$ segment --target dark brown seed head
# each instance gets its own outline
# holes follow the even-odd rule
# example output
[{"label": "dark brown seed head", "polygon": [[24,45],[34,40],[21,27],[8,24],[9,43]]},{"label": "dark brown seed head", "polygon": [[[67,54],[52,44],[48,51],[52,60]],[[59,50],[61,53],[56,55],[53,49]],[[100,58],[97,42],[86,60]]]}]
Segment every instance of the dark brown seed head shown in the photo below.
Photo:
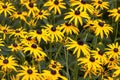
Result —
[{"label": "dark brown seed head", "polygon": [[6,9],[8,7],[5,5],[3,5],[2,8]]},{"label": "dark brown seed head", "polygon": [[89,60],[92,62],[95,62],[95,58],[93,57],[92,56]]},{"label": "dark brown seed head", "polygon": [[57,30],[55,29],[57,28],[53,27],[51,29],[53,32]]},{"label": "dark brown seed head", "polygon": [[56,70],[51,70],[51,74],[55,75],[56,74]]},{"label": "dark brown seed head", "polygon": [[27,72],[28,74],[32,74],[34,72],[30,69],[28,69]]},{"label": "dark brown seed head", "polygon": [[102,27],[104,26],[104,23],[103,22],[99,22],[98,25]]},{"label": "dark brown seed head", "polygon": [[66,26],[71,26],[71,23],[67,23],[69,22],[65,23]]},{"label": "dark brown seed head", "polygon": [[58,0],[55,0],[54,3],[56,5],[60,4],[59,3]]},{"label": "dark brown seed head", "polygon": [[98,1],[98,4],[102,4],[102,1]]},{"label": "dark brown seed head", "polygon": [[75,12],[75,15],[79,15],[80,13],[79,9],[78,11],[77,9]]},{"label": "dark brown seed head", "polygon": [[79,45],[83,45],[84,43],[82,40],[78,40],[77,42]]},{"label": "dark brown seed head", "polygon": [[104,53],[105,52],[101,50],[97,52],[99,53],[97,54],[103,55]]},{"label": "dark brown seed head", "polygon": [[13,46],[15,47],[19,46],[15,43],[13,43]]},{"label": "dark brown seed head", "polygon": [[42,34],[42,31],[41,30],[37,30],[37,34]]},{"label": "dark brown seed head", "polygon": [[31,1],[29,4],[29,7],[33,8],[34,6],[34,5]]},{"label": "dark brown seed head", "polygon": [[114,52],[118,52],[118,48],[114,48]]},{"label": "dark brown seed head", "polygon": [[32,44],[31,47],[33,48],[37,48],[37,45],[36,44]]},{"label": "dark brown seed head", "polygon": [[5,64],[7,64],[9,62],[8,59],[4,59],[3,62]]},{"label": "dark brown seed head", "polygon": [[86,4],[87,3],[86,0],[81,0],[82,5],[83,4]]}]

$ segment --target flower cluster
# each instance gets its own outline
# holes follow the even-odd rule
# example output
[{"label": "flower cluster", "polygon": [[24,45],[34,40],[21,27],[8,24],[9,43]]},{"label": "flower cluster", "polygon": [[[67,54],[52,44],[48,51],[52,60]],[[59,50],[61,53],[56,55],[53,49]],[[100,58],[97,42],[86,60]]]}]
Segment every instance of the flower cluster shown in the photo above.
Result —
[{"label": "flower cluster", "polygon": [[116,0],[76,0],[1,0],[0,3],[0,79],[11,80],[78,80],[87,78],[88,79],[115,80],[120,78],[120,63],[119,65],[120,57],[120,42],[119,44],[120,36],[119,32],[120,18],[120,9],[119,5],[120,1]]}]

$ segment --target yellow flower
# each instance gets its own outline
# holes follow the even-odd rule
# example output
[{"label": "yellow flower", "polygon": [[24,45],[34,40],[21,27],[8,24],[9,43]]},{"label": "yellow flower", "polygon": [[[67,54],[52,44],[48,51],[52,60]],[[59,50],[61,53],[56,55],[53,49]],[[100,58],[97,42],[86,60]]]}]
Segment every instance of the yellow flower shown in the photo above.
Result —
[{"label": "yellow flower", "polygon": [[116,9],[117,8],[110,10],[107,11],[110,12],[109,16],[113,16],[111,17],[115,18],[115,22],[119,20],[120,18],[120,7],[119,7]]},{"label": "yellow flower", "polygon": [[24,12],[20,11],[17,11],[19,12],[15,12],[9,17],[12,18],[14,20],[15,19],[19,19],[24,21],[27,22],[26,20],[27,14],[27,12],[23,11]]},{"label": "yellow flower", "polygon": [[117,77],[120,73],[120,67],[118,66],[114,67],[115,71],[114,70],[112,77]]},{"label": "yellow flower", "polygon": [[35,19],[39,20],[40,18],[40,20],[45,19],[47,19],[47,15],[48,16],[51,14],[47,11],[49,10],[42,10],[38,12],[37,11],[35,18]]},{"label": "yellow flower", "polygon": [[37,39],[38,43],[40,43],[42,39],[47,43],[49,40],[47,33],[44,29],[40,29],[42,30],[35,30],[30,32],[30,36],[32,36],[32,37]]},{"label": "yellow flower", "polygon": [[10,32],[10,37],[13,36],[15,37],[13,38],[18,38],[19,36],[19,38],[24,36],[24,35],[28,33],[24,30],[26,29],[24,29],[21,27],[22,28],[15,29]]},{"label": "yellow flower", "polygon": [[59,42],[57,41],[62,40],[64,36],[63,33],[62,33],[60,28],[59,25],[56,27],[52,26],[54,25],[47,24],[45,27],[45,29],[47,33],[51,40],[51,42]]},{"label": "yellow flower", "polygon": [[26,7],[29,11],[28,12],[28,16],[30,16],[32,14],[33,17],[35,17],[35,13],[38,12],[39,12],[39,10],[36,3],[30,2],[28,3],[26,3]]},{"label": "yellow flower", "polygon": [[6,57],[2,56],[0,58],[0,65],[2,70],[6,72],[6,71],[13,70],[17,71],[16,68],[16,66],[18,66],[17,62],[13,56]]},{"label": "yellow flower", "polygon": [[3,39],[5,39],[7,34],[10,34],[12,30],[11,28],[10,30],[10,26],[5,25],[5,26],[0,25],[0,34],[3,34]]},{"label": "yellow flower", "polygon": [[61,25],[62,32],[67,34],[68,36],[69,34],[72,35],[72,32],[77,35],[78,35],[79,29],[72,24],[67,22]]},{"label": "yellow flower", "polygon": [[[19,73],[16,76],[22,79],[21,80],[42,80],[40,79],[40,75],[37,70],[35,69],[35,67],[31,67],[31,66],[30,67],[27,67],[27,66],[21,66],[22,70],[18,70]],[[22,77],[22,78],[21,77]]]},{"label": "yellow flower", "polygon": [[30,19],[30,20],[26,22],[30,27],[35,27],[37,23],[37,20],[36,20],[34,18]]},{"label": "yellow flower", "polygon": [[47,53],[43,52],[42,48],[40,48],[37,44],[33,43],[34,44],[25,44],[25,46],[23,48],[25,54],[27,51],[30,51],[30,54],[34,54],[32,55],[37,58],[38,55],[38,57],[42,55],[45,56],[47,55],[45,54]]},{"label": "yellow flower", "polygon": [[90,47],[81,40],[78,39],[77,41],[73,40],[70,38],[69,39],[70,41],[66,44],[67,50],[74,48],[74,50],[73,54],[77,53],[77,58],[79,58],[81,53],[82,53],[86,56],[89,56],[90,54]]},{"label": "yellow flower", "polygon": [[51,60],[49,66],[50,69],[55,70],[59,70],[57,71],[62,70],[60,69],[64,67],[60,64],[61,63],[53,60]]},{"label": "yellow flower", "polygon": [[25,5],[27,5],[25,4],[30,2],[35,3],[37,1],[35,0],[20,0],[20,4]]},{"label": "yellow flower", "polygon": [[20,43],[14,42],[16,43],[14,43],[7,47],[10,48],[11,48],[12,53],[13,52],[16,52],[23,49],[22,48],[22,47]]},{"label": "yellow flower", "polygon": [[43,70],[43,74],[42,72],[41,74],[43,78],[42,80],[58,80],[60,78],[63,80],[68,80],[68,79],[60,74],[59,71],[55,70],[50,70],[52,71],[47,70]]},{"label": "yellow flower", "polygon": [[77,65],[82,65],[83,63],[83,68],[85,68],[86,72],[85,70],[84,78],[86,78],[86,76],[90,73],[92,73],[97,76],[97,72],[98,74],[102,69],[103,68],[99,65],[101,64],[97,59],[93,57],[88,56],[83,58],[78,58],[78,62],[79,61],[81,62]]},{"label": "yellow flower", "polygon": [[65,4],[63,1],[64,0],[47,0],[49,1],[45,3],[44,6],[49,6],[48,10],[51,11],[53,8],[54,10],[54,14],[57,14],[58,11],[58,14],[61,14],[61,10],[59,9],[63,8],[61,9],[66,9]]},{"label": "yellow flower", "polygon": [[109,57],[109,58],[114,57],[112,58],[117,58],[118,60],[120,53],[120,47],[118,43],[118,42],[110,44],[106,45],[109,47],[105,49],[107,50],[106,53]]},{"label": "yellow flower", "polygon": [[71,9],[71,11],[65,14],[67,15],[63,18],[66,19],[70,18],[69,22],[70,24],[73,20],[76,27],[77,25],[78,27],[78,21],[82,26],[83,24],[83,18],[89,19],[90,18],[88,14],[85,12],[79,10],[75,10]]},{"label": "yellow flower", "polygon": [[109,9],[109,2],[106,1],[106,2],[102,0],[91,0],[93,1],[92,5],[96,8],[94,9],[103,9],[101,10],[105,9]]},{"label": "yellow flower", "polygon": [[76,8],[81,10],[79,11],[83,11],[87,12],[88,11],[91,15],[93,13],[94,9],[94,7],[90,4],[88,4],[86,0],[81,0],[77,1],[73,1],[75,2],[71,3],[71,6],[78,6]]},{"label": "yellow flower", "polygon": [[107,57],[104,51],[99,49],[98,47],[97,50],[93,50],[91,51],[93,56],[94,57],[100,62],[101,62],[102,65],[105,65],[107,62]]},{"label": "yellow flower", "polygon": [[113,32],[113,28],[108,24],[105,23],[105,21],[99,20],[95,20],[95,28],[96,28],[94,33],[95,33],[96,36],[99,36],[99,34],[102,39],[104,36],[105,35],[108,39],[108,37],[111,31],[112,32]]},{"label": "yellow flower", "polygon": [[7,17],[7,14],[12,15],[12,11],[13,12],[16,10],[14,6],[12,6],[12,3],[6,2],[7,3],[1,2],[0,5],[0,14],[4,13],[4,16]]}]

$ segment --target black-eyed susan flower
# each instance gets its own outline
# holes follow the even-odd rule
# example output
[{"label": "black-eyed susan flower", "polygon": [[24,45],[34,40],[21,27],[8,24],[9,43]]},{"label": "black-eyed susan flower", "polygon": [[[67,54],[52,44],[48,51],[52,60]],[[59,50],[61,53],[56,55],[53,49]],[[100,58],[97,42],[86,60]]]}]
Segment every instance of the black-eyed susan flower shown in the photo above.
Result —
[{"label": "black-eyed susan flower", "polygon": [[100,11],[102,10],[96,9],[95,8],[92,15],[95,17],[102,17],[103,13]]},{"label": "black-eyed susan flower", "polygon": [[55,70],[49,70],[51,71],[47,70],[43,70],[43,74],[42,72],[41,75],[43,78],[43,80],[47,80],[45,79],[52,80],[58,80],[60,78],[63,80],[68,80],[68,79],[60,74],[59,71]]},{"label": "black-eyed susan flower", "polygon": [[61,29],[59,25],[56,27],[52,26],[54,25],[46,24],[45,29],[47,33],[50,38],[51,42],[58,42],[58,41],[63,39],[64,36],[62,32],[61,33]]},{"label": "black-eyed susan flower", "polygon": [[41,56],[33,57],[35,61],[39,61],[38,62],[45,60],[46,55],[39,55]]},{"label": "black-eyed susan flower", "polygon": [[40,77],[40,73],[39,75],[38,70],[35,69],[35,67],[28,66],[30,67],[26,66],[21,66],[22,69],[17,71],[19,72],[16,76],[18,77],[22,80],[41,80]]},{"label": "black-eyed susan flower", "polygon": [[38,43],[40,43],[42,39],[47,43],[49,40],[49,38],[47,34],[46,30],[42,29],[41,30],[39,29],[37,30],[35,30],[30,32],[30,36],[32,36],[32,37],[37,39]]},{"label": "black-eyed susan flower", "polygon": [[26,35],[20,39],[22,45],[28,44],[32,44],[36,42],[35,38],[31,37],[33,36]]},{"label": "black-eyed susan flower", "polygon": [[69,40],[68,44],[66,44],[67,50],[69,50],[73,48],[74,48],[74,50],[73,54],[77,53],[75,54],[77,54],[77,58],[79,58],[81,53],[82,53],[86,56],[89,56],[90,54],[90,47],[85,43],[81,40],[79,39],[76,41],[70,38],[69,37],[70,42]]},{"label": "black-eyed susan flower", "polygon": [[77,1],[73,1],[75,2],[71,3],[71,6],[76,6],[77,9],[80,9],[80,11],[90,12],[88,13],[93,14],[94,8],[91,4],[88,3],[87,0],[79,0]]},{"label": "black-eyed susan flower", "polygon": [[96,8],[94,9],[103,9],[101,10],[105,9],[109,9],[109,2],[101,0],[91,0],[93,1],[92,5]]},{"label": "black-eyed susan flower", "polygon": [[26,29],[24,29],[21,27],[22,28],[18,28],[11,31],[10,36],[10,37],[13,36],[16,38],[20,38],[24,36],[24,35],[28,33],[24,30]]},{"label": "black-eyed susan flower", "polygon": [[17,61],[16,62],[15,57],[11,56],[8,57],[0,56],[0,65],[2,70],[6,72],[7,71],[12,70],[17,71],[16,66],[18,66]]},{"label": "black-eyed susan flower", "polygon": [[108,24],[104,22],[106,21],[100,20],[95,20],[95,29],[96,27],[94,34],[95,32],[96,37],[97,36],[101,35],[100,36],[102,39],[105,35],[108,39],[108,37],[111,31],[112,32],[113,32],[113,28]]},{"label": "black-eyed susan flower", "polygon": [[30,53],[31,54],[35,57],[37,58],[38,55],[38,58],[41,54],[42,55],[46,56],[46,53],[42,50],[43,49],[36,44],[35,43],[31,44],[25,44],[25,46],[23,48],[25,54],[28,50]]},{"label": "black-eyed susan flower", "polygon": [[78,35],[79,31],[80,30],[71,23],[65,22],[67,23],[63,23],[61,26],[61,28],[62,32],[67,34],[68,36],[70,34],[71,36],[73,32],[74,34]]},{"label": "black-eyed susan flower", "polygon": [[49,66],[50,69],[54,70],[58,70],[58,71],[62,69],[63,67],[60,63],[60,62],[52,60],[51,59]]},{"label": "black-eyed susan flower", "polygon": [[28,12],[22,11],[17,11],[15,12],[9,17],[13,19],[13,20],[18,19],[22,20],[26,22],[28,21],[26,21],[27,13]]},{"label": "black-eyed susan flower", "polygon": [[3,39],[7,38],[6,37],[6,35],[10,34],[12,30],[11,28],[10,30],[10,26],[6,25],[4,26],[0,25],[0,34],[4,35],[3,36]]},{"label": "black-eyed susan flower", "polygon": [[33,18],[31,19],[30,20],[26,22],[30,27],[35,27],[37,23],[37,20]]},{"label": "black-eyed susan flower", "polygon": [[109,57],[109,58],[114,57],[112,58],[117,58],[118,60],[120,53],[120,47],[118,43],[118,42],[110,44],[106,45],[109,47],[105,49],[107,50],[106,53]]},{"label": "black-eyed susan flower", "polygon": [[75,26],[78,26],[78,21],[82,26],[83,24],[83,19],[86,18],[84,19],[89,19],[90,18],[88,14],[84,11],[85,12],[75,9],[76,10],[70,9],[70,12],[66,13],[66,16],[63,18],[66,19],[64,20],[69,19],[69,23],[72,23],[70,22],[74,21]]},{"label": "black-eyed susan flower", "polygon": [[25,4],[30,2],[35,3],[37,1],[35,0],[20,0],[20,4],[25,5],[27,5]]},{"label": "black-eyed susan flower", "polygon": [[30,10],[28,12],[28,16],[30,16],[32,14],[33,17],[35,17],[35,13],[38,12],[39,12],[39,10],[36,3],[30,2],[29,2],[25,4],[27,9]]},{"label": "black-eyed susan flower", "polygon": [[12,3],[6,2],[7,3],[1,2],[0,5],[0,14],[4,13],[4,16],[7,17],[7,14],[12,15],[12,11],[13,12],[16,10],[14,6],[12,6]]},{"label": "black-eyed susan flower", "polygon": [[85,79],[89,73],[90,75],[91,73],[97,76],[97,73],[101,71],[102,69],[103,68],[99,65],[102,64],[95,58],[91,56],[92,57],[88,56],[83,58],[78,58],[78,62],[79,61],[81,62],[77,65],[82,65],[83,63],[83,68],[86,70],[84,76]]},{"label": "black-eyed susan flower", "polygon": [[54,14],[58,14],[56,13],[61,14],[61,10],[59,9],[63,8],[61,9],[66,9],[65,4],[67,4],[62,1],[64,0],[48,0],[44,5],[44,6],[48,6],[49,8],[48,9],[50,12],[53,8],[54,10]]},{"label": "black-eyed susan flower", "polygon": [[96,50],[93,50],[91,51],[93,56],[94,57],[100,62],[101,62],[102,65],[105,65],[107,62],[107,57],[104,50],[100,50],[98,47]]},{"label": "black-eyed susan flower", "polygon": [[110,10],[107,11],[110,12],[109,16],[111,16],[116,19],[114,20],[117,21],[120,19],[120,7]]},{"label": "black-eyed susan flower", "polygon": [[16,52],[22,50],[22,47],[20,43],[15,42],[13,43],[9,46],[7,47],[10,48],[12,52]]},{"label": "black-eyed susan flower", "polygon": [[35,19],[39,20],[40,18],[40,20],[45,19],[47,19],[47,15],[48,16],[51,14],[47,11],[49,10],[40,10],[40,11],[36,13]]}]

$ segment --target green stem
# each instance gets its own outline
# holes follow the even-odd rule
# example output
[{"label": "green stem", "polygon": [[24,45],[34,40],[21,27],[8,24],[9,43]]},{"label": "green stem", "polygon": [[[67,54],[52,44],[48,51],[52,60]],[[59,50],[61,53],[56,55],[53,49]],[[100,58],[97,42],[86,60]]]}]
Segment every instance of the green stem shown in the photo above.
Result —
[{"label": "green stem", "polygon": [[66,72],[68,80],[70,80],[69,70],[68,59],[68,51],[64,48],[65,53],[66,65]]},{"label": "green stem", "polygon": [[119,24],[117,20],[117,23],[115,24],[117,24],[115,28],[115,35],[114,42],[116,42],[118,31],[118,24]]},{"label": "green stem", "polygon": [[59,54],[61,49],[62,49],[62,45],[61,45],[58,50],[55,56],[55,59],[57,59],[58,55]]},{"label": "green stem", "polygon": [[39,73],[41,73],[41,64],[39,60],[38,65],[39,69]]}]

